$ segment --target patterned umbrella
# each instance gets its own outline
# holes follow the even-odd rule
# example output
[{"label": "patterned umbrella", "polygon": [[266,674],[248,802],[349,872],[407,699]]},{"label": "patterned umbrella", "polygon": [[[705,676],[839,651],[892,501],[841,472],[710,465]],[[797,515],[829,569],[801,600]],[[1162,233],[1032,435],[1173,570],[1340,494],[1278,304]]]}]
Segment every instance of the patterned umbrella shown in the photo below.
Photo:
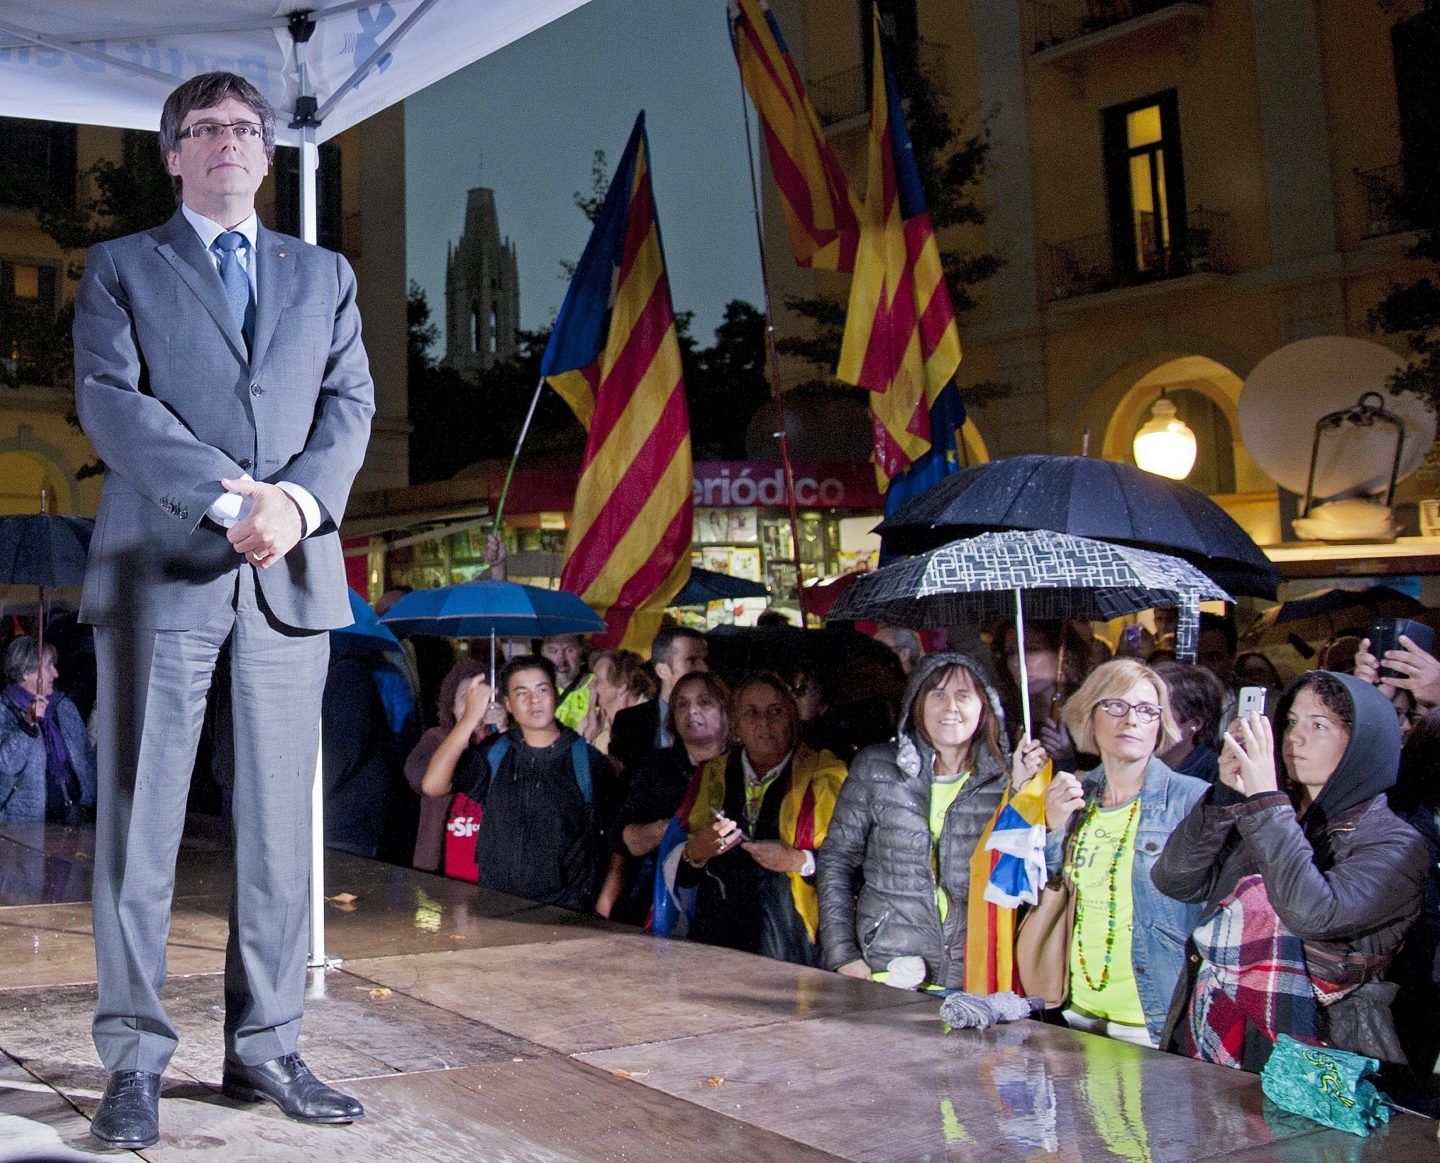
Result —
[{"label": "patterned umbrella", "polygon": [[1046,530],[1024,530],[985,534],[964,539],[879,569],[859,579],[842,595],[830,612],[831,619],[873,618],[917,629],[966,621],[1015,617],[1106,620],[1153,607],[1180,607],[1176,649],[1177,657],[1194,660],[1198,631],[1199,605],[1203,600],[1230,601],[1229,595],[1196,567],[1169,555]]}]

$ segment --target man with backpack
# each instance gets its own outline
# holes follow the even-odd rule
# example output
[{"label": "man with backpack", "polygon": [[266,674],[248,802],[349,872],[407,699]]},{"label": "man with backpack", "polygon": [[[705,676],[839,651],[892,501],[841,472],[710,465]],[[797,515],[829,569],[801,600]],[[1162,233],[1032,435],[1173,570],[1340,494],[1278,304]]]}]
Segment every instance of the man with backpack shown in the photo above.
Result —
[{"label": "man with backpack", "polygon": [[[475,845],[479,884],[489,889],[578,911],[593,909],[608,857],[605,833],[616,805],[613,770],[607,758],[556,719],[556,671],[547,658],[528,655],[512,659],[502,671],[498,685],[513,726],[509,730],[465,751],[455,767],[452,781],[427,774],[421,789],[428,795],[445,795],[458,790],[483,807]],[[456,732],[466,728],[463,716]]]}]

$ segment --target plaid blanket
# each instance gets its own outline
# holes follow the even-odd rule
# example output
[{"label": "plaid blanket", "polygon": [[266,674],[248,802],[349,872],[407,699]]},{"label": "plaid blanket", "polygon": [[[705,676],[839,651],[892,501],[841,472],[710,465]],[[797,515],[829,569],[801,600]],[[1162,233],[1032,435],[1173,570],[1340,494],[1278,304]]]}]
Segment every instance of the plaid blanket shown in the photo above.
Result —
[{"label": "plaid blanket", "polygon": [[1195,1058],[1241,1069],[1246,1033],[1254,1028],[1272,1043],[1283,1033],[1309,1045],[1321,1045],[1321,1004],[1337,999],[1347,988],[1313,980],[1307,968],[1304,943],[1284,926],[1269,900],[1261,875],[1245,876],[1214,914],[1202,921],[1192,936],[1201,961],[1190,999],[1187,1020],[1181,1031],[1183,1052]]}]

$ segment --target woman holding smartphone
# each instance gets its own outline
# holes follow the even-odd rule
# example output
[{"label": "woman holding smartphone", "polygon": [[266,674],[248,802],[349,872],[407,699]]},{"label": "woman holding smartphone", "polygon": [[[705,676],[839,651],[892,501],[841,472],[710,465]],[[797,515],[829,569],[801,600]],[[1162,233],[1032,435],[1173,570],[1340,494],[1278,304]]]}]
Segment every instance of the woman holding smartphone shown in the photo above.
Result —
[{"label": "woman holding smartphone", "polygon": [[1207,790],[1207,784],[1171,770],[1158,756],[1179,740],[1166,682],[1154,669],[1136,659],[1124,657],[1099,665],[1067,702],[1062,716],[1080,751],[1100,755],[1101,766],[1079,775],[1056,771],[1046,795],[1047,865],[1052,875],[1063,870],[1075,889],[1074,921],[1069,958],[1070,990],[1063,1016],[1071,1027],[1144,1046],[1156,1046],[1183,965],[1185,941],[1199,915],[1197,909],[1162,896],[1151,882],[1151,868],[1170,834]]},{"label": "woman holding smartphone", "polygon": [[1384,792],[1395,783],[1401,742],[1390,702],[1374,687],[1349,675],[1311,670],[1287,686],[1276,709],[1282,742],[1278,762],[1270,722],[1251,712],[1233,722],[1223,741],[1219,781],[1176,829],[1152,872],[1156,888],[1179,901],[1207,903],[1206,912],[1191,938],[1190,979],[1176,994],[1162,1044],[1196,1058],[1250,1070],[1261,1070],[1279,1033],[1362,1053],[1390,1062],[1404,1062],[1388,1007],[1395,988],[1379,981],[1419,909],[1428,870],[1423,839],[1389,810]]}]

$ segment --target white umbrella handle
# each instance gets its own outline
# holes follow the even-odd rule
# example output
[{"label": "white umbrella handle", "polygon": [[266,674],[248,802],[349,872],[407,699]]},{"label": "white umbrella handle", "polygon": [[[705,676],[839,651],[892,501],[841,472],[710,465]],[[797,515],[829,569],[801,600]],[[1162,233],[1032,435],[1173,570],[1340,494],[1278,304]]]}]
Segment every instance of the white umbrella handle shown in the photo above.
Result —
[{"label": "white umbrella handle", "polygon": [[1022,704],[1022,714],[1026,740],[1033,739],[1030,698],[1028,691],[1028,670],[1026,662],[1025,639],[1025,628],[1021,587],[1015,588],[1016,611],[1015,621],[1016,629],[1016,648],[1019,667],[1019,685]]}]

